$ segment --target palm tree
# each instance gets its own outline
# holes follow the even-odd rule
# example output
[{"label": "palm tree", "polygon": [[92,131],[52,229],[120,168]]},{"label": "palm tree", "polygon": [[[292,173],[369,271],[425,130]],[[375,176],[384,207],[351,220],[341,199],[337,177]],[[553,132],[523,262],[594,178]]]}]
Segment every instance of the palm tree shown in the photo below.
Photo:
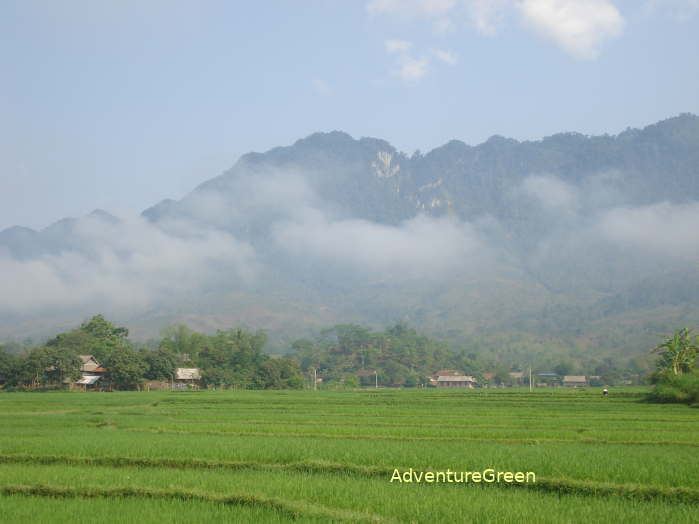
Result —
[{"label": "palm tree", "polygon": [[678,375],[690,371],[694,365],[699,349],[696,338],[693,341],[692,330],[684,328],[678,331],[653,349],[653,352],[659,353],[661,358],[658,363],[659,368],[666,371],[671,371],[673,375]]}]

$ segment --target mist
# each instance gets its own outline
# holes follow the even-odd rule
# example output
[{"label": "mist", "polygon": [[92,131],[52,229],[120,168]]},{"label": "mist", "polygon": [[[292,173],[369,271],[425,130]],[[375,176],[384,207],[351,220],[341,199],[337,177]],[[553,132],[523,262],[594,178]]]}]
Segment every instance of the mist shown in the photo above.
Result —
[{"label": "mist", "polygon": [[[113,217],[103,212],[57,223],[37,232],[13,230],[0,242],[1,312],[6,322],[50,316],[81,318],[96,312],[112,313],[121,318],[175,318],[231,312],[227,318],[265,329],[267,322],[293,325],[299,310],[308,312],[301,324],[330,318],[360,322],[407,318],[421,321],[429,311],[438,326],[507,322],[508,315],[517,315],[514,304],[533,315],[546,305],[578,303],[592,307],[598,301],[641,285],[647,279],[696,269],[699,255],[699,202],[688,197],[681,202],[660,195],[653,201],[633,173],[618,168],[590,170],[578,177],[566,171],[532,169],[507,179],[492,193],[475,183],[459,188],[464,182],[440,171],[423,171],[403,154],[385,150],[387,143],[373,139],[357,141],[338,133],[320,136],[321,149],[317,151],[313,136],[290,147],[243,159],[230,170],[196,188],[179,201],[165,201],[136,216]],[[375,171],[388,162],[391,173]],[[326,150],[328,139],[342,144]],[[344,148],[346,157],[335,157],[335,150]]]},{"label": "mist", "polygon": [[63,242],[71,248],[22,259],[5,249],[0,256],[2,305],[0,311],[29,314],[59,308],[137,312],[208,290],[240,290],[261,285],[272,268],[294,278],[292,263],[320,269],[332,278],[353,280],[387,278],[397,282],[416,279],[435,281],[451,279],[455,273],[477,276],[500,264],[527,266],[528,270],[545,274],[552,264],[571,282],[591,282],[575,274],[585,265],[585,274],[603,262],[605,272],[616,269],[628,271],[633,258],[646,257],[650,269],[657,270],[659,261],[666,267],[699,256],[699,202],[676,205],[665,202],[635,208],[614,200],[615,187],[604,193],[602,175],[589,187],[577,187],[552,174],[527,176],[509,194],[509,204],[527,212],[527,228],[517,231],[519,245],[509,241],[513,236],[510,225],[495,215],[480,215],[471,222],[454,216],[432,216],[420,213],[395,225],[348,217],[341,207],[320,197],[311,178],[298,171],[269,170],[241,174],[225,185],[196,191],[181,201],[177,218],[168,216],[154,223],[139,216],[110,220],[91,215],[75,221]]}]

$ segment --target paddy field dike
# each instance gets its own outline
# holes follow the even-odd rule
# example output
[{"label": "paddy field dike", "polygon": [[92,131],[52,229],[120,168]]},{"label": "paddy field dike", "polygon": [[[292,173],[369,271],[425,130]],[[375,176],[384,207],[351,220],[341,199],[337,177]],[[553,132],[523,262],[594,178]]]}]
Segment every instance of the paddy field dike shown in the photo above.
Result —
[{"label": "paddy field dike", "polygon": [[662,405],[643,402],[643,389],[615,389],[604,399],[598,389],[528,391],[518,390],[205,391],[92,393],[0,393],[0,522],[53,523],[343,522],[606,523],[637,522],[668,523],[699,522],[699,410],[683,405]]}]

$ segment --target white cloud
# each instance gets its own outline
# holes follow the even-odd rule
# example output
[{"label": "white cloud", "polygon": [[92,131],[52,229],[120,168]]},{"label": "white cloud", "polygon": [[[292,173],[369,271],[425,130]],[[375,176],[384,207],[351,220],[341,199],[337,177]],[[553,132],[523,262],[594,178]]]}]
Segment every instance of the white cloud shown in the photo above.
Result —
[{"label": "white cloud", "polygon": [[[399,18],[422,19],[432,24],[434,32],[441,34],[452,32],[463,18],[468,17],[478,33],[487,36],[494,36],[510,13],[518,13],[527,25],[575,57],[581,59],[593,59],[598,56],[604,42],[621,34],[624,26],[624,19],[612,0],[400,0],[369,0],[366,6],[370,15],[385,15]],[[662,7],[670,10],[678,16],[686,18],[699,11],[699,0],[645,0],[651,9]]]},{"label": "white cloud", "polygon": [[292,254],[319,259],[345,270],[349,269],[363,273],[380,273],[403,278],[440,278],[444,276],[444,272],[463,268],[477,263],[487,256],[487,251],[471,225],[451,219],[419,216],[395,226],[384,225],[364,220],[329,220],[321,214],[309,212],[303,220],[277,224],[274,230],[275,241]]},{"label": "white cloud", "polygon": [[408,52],[412,49],[412,43],[402,40],[387,40],[385,43],[386,52],[391,55],[396,55],[396,62],[397,66],[394,72],[400,78],[408,82],[414,82],[419,80],[427,74],[429,62],[427,57],[417,58]]},{"label": "white cloud", "polygon": [[412,43],[407,41],[401,40],[385,40],[385,46],[386,52],[390,54],[399,53],[404,53],[409,51],[412,47]]},{"label": "white cloud", "polygon": [[468,9],[472,22],[479,33],[487,36],[491,36],[495,34],[507,8],[512,7],[512,0],[468,0]]},{"label": "white cloud", "polygon": [[455,65],[457,62],[457,58],[454,52],[439,49],[435,49],[433,52],[437,59],[449,65]]},{"label": "white cloud", "polygon": [[161,300],[169,301],[189,293],[201,291],[203,287],[222,281],[235,286],[254,278],[256,267],[254,252],[248,244],[238,241],[229,234],[212,228],[204,228],[185,221],[171,222],[160,228],[138,217],[113,224],[89,217],[78,222],[72,240],[80,245],[80,250],[45,255],[28,260],[20,261],[9,256],[0,255],[0,274],[12,276],[0,280],[0,294],[4,299],[0,304],[0,310],[26,313],[55,308],[142,310]]},{"label": "white cloud", "polygon": [[408,16],[422,15],[435,16],[443,15],[449,12],[456,4],[456,0],[369,0],[366,7],[368,12],[373,15],[380,14],[396,14]]},{"label": "white cloud", "polygon": [[[396,57],[396,61],[394,74],[407,82],[415,82],[425,77],[428,72],[432,57],[425,55],[418,57],[410,53],[413,46],[411,42],[400,40],[386,40],[385,47],[387,53]],[[431,56],[444,63],[452,66],[456,64],[457,60],[456,54],[448,50],[436,49],[431,50]]]},{"label": "white cloud", "polygon": [[366,5],[367,12],[371,15],[387,15],[404,18],[427,18],[431,21],[434,32],[438,34],[444,34],[453,31],[455,27],[450,17],[453,10],[457,4],[457,0],[369,0]]},{"label": "white cloud", "polygon": [[400,67],[396,73],[405,81],[417,81],[424,77],[427,73],[429,61],[426,58],[422,59],[418,59],[408,56],[406,56],[401,59]]},{"label": "white cloud", "polygon": [[575,188],[555,177],[542,175],[533,175],[526,178],[522,184],[522,190],[525,194],[536,197],[544,206],[551,208],[566,208],[571,209],[577,207],[577,196]]},{"label": "white cloud", "polygon": [[527,23],[540,33],[553,41],[573,56],[583,59],[593,59],[598,56],[602,43],[609,38],[619,36],[623,30],[624,21],[619,11],[609,0],[521,0],[518,5]]},{"label": "white cloud", "polygon": [[615,208],[601,216],[598,225],[600,232],[609,239],[620,244],[663,255],[668,258],[679,257],[689,257],[696,258],[699,254],[699,203],[677,204],[664,202],[656,204],[632,208]]}]

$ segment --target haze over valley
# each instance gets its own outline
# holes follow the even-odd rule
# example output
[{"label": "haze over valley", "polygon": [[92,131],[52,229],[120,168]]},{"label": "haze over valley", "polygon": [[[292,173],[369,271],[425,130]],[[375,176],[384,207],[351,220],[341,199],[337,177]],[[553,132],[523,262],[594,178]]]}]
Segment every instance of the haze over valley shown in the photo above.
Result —
[{"label": "haze over valley", "polygon": [[163,200],[135,216],[115,216],[101,209],[81,218],[65,218],[38,231],[18,226],[0,231],[0,336],[5,339],[48,336],[100,312],[128,326],[136,338],[155,337],[161,327],[180,322],[205,331],[238,326],[269,331],[271,351],[284,352],[293,340],[337,323],[358,323],[380,329],[399,320],[459,347],[508,359],[540,358],[553,349],[581,359],[587,356],[629,358],[646,353],[660,334],[697,321],[699,302],[699,116],[684,114],[638,129],[628,129],[616,135],[590,136],[567,132],[530,142],[495,136],[474,147],[455,139],[427,153],[403,153],[380,138],[355,138],[341,131],[315,133],[288,146],[242,156],[228,171],[201,184],[179,200]]}]

